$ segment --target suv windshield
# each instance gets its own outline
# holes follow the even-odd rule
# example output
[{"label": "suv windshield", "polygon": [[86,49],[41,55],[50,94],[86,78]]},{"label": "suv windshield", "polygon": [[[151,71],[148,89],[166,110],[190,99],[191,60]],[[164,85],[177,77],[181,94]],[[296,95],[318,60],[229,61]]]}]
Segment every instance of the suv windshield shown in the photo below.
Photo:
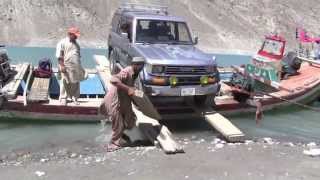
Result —
[{"label": "suv windshield", "polygon": [[189,30],[188,29],[186,23],[182,22],[167,21],[159,20],[138,20],[137,22],[136,33],[136,42],[139,43],[158,43],[179,44],[191,44],[192,42],[190,38]]}]

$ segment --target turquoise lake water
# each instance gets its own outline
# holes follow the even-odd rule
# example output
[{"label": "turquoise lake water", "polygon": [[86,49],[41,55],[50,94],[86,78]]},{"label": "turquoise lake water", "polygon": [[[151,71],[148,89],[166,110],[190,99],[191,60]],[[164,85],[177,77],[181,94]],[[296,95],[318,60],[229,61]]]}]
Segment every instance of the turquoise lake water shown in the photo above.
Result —
[{"label": "turquoise lake water", "polygon": [[[11,120],[1,119],[0,124],[0,152],[7,152],[19,149],[29,148],[34,149],[41,148],[55,144],[62,145],[71,144],[81,142],[90,142],[97,143],[96,140],[99,135],[100,124],[60,123],[45,122],[21,120]],[[319,143],[320,131],[320,122],[319,113],[298,107],[271,111],[264,114],[264,118],[261,123],[260,127],[256,127],[254,118],[254,114],[228,117],[229,119],[241,129],[249,137],[257,138],[262,137],[269,137],[278,138],[284,141],[307,142],[314,141]],[[27,61],[37,64],[37,62],[40,58],[47,57],[52,58],[56,62],[54,57],[55,51],[53,48],[19,47],[7,47],[10,58],[14,61],[12,63]],[[216,54],[219,66],[239,65],[250,61],[250,56],[220,54]],[[103,55],[107,52],[103,49],[82,49],[82,61],[84,66],[88,68],[94,68],[95,64],[92,57],[93,53]],[[200,121],[194,120],[188,128],[186,136],[190,137],[195,133],[199,134],[199,131],[208,131],[209,127],[204,123],[197,123]],[[316,102],[310,105],[316,107],[320,107],[320,103]],[[180,132],[172,131],[175,135],[182,136]],[[182,126],[186,124],[180,121]]]},{"label": "turquoise lake water", "polygon": [[[52,61],[53,65],[57,66],[57,61],[55,55],[55,49],[53,48],[33,47],[6,47],[7,50],[10,58],[12,59],[12,63],[27,62],[29,62],[36,66],[38,62],[41,58],[50,58]],[[105,55],[107,51],[104,49],[81,49],[81,61],[84,67],[89,68],[95,68],[95,63],[92,56],[95,54],[101,55]]]},{"label": "turquoise lake water", "polygon": [[[53,48],[35,47],[6,47],[7,50],[9,55],[12,60],[12,63],[27,62],[29,62],[33,64],[33,65],[37,65],[38,60],[42,58],[46,57],[51,59],[54,65],[57,65],[57,63],[55,55],[55,49]],[[234,65],[238,65],[247,63],[250,59],[251,56],[245,55],[239,55],[219,54],[212,54],[215,55],[219,66],[229,66],[230,64]],[[89,68],[93,68],[95,67],[95,63],[92,57],[94,54],[103,55],[107,54],[107,50],[105,49],[81,49],[81,56],[82,63],[85,67]]]}]

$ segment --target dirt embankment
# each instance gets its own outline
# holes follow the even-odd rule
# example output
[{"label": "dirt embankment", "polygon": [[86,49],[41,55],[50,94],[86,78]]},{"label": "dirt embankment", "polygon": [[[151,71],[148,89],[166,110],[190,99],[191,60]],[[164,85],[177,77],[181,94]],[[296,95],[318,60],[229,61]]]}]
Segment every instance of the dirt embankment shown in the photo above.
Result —
[{"label": "dirt embankment", "polygon": [[[319,29],[318,24],[320,5],[316,0],[263,0],[259,1],[237,0],[222,1],[214,0],[203,0],[199,1],[185,0],[164,0],[163,3],[168,4],[172,14],[184,16],[189,22],[193,31],[200,37],[200,47],[207,49],[225,49],[234,50],[255,51],[264,35],[272,31],[278,31],[288,39],[290,47],[294,47],[295,33],[295,28],[297,24],[301,24],[310,31],[311,34],[318,35]],[[0,43],[16,45],[31,45],[38,46],[45,45],[53,46],[57,40],[65,35],[65,29],[71,25],[76,25],[80,27],[82,32],[81,40],[85,46],[105,46],[111,18],[113,13],[119,5],[119,0],[90,0],[92,1],[82,0],[75,1],[69,0],[2,0],[0,7]],[[151,2],[151,0],[136,0],[133,2]]]}]

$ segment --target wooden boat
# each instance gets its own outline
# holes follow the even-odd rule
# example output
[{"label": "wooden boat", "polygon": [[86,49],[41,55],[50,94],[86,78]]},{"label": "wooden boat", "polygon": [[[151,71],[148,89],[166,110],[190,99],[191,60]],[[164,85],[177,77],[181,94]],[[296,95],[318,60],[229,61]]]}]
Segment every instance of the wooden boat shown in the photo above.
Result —
[{"label": "wooden boat", "polygon": [[[276,108],[284,107],[296,104],[302,106],[311,102],[317,99],[320,95],[320,65],[315,65],[307,63],[303,63],[299,72],[299,75],[291,76],[287,80],[283,80],[278,84],[282,87],[287,88],[273,92],[267,93],[261,96],[255,96],[254,99],[261,101],[264,110],[270,110]],[[226,95],[220,96],[215,99],[216,104],[215,109],[222,114],[227,115],[240,113],[251,112],[256,112],[256,107],[250,105],[244,102],[242,103],[235,100],[232,94]],[[231,92],[232,88],[224,83],[222,90],[227,94]]]},{"label": "wooden boat", "polygon": [[[286,42],[283,38],[277,35],[270,35],[265,38],[264,43],[256,55],[252,59],[251,64],[248,64],[242,67],[235,67],[234,82],[232,83],[228,83],[222,88],[224,92],[230,92],[229,96],[225,96],[216,98],[216,107],[215,109],[223,114],[231,114],[255,111],[254,103],[258,101],[262,104],[264,110],[268,110],[285,106],[293,105],[293,104],[307,108],[315,109],[305,104],[317,99],[320,95],[320,62],[301,57],[300,58],[296,52],[289,52],[284,56]],[[263,89],[255,87],[255,84],[262,85]],[[243,81],[239,80],[236,76],[241,76]],[[247,97],[241,100],[241,96]],[[251,102],[246,101],[251,99]],[[250,94],[252,97],[248,97]]]},{"label": "wooden boat", "polygon": [[[81,91],[80,106],[69,102],[66,107],[61,105],[58,99],[59,91],[59,84],[57,78],[57,72],[51,77],[50,81],[41,79],[35,77],[33,71],[33,67],[28,63],[17,65],[13,68],[16,73],[4,86],[1,91],[7,99],[2,105],[0,113],[0,117],[30,119],[49,120],[85,121],[96,122],[106,118],[99,113],[99,108],[105,94],[110,76],[107,57],[103,56],[94,56],[97,63],[96,69],[88,70],[89,74],[89,78],[81,83]],[[259,95],[254,95],[252,99],[260,101],[264,110],[268,110],[288,106],[295,104],[303,105],[317,99],[320,94],[320,63],[301,58],[303,61],[300,68],[296,74],[288,77],[287,79],[276,81],[268,79],[267,80],[256,74],[248,73],[246,68],[240,67],[235,68],[237,73],[244,74],[273,87],[273,90]],[[246,101],[242,102],[237,101],[234,95],[234,87],[227,82],[222,81],[221,95],[217,96],[215,100],[214,110],[224,115],[252,112],[256,112],[256,108]],[[182,98],[180,100],[172,102],[168,101],[164,102],[164,98],[159,98],[163,101],[154,101],[155,106],[163,119],[176,118],[189,118],[205,112],[206,107],[198,107]],[[230,70],[222,69],[220,73],[231,73]],[[282,53],[284,52],[284,47],[280,48]],[[283,54],[279,58],[283,58]]]},{"label": "wooden boat", "polygon": [[0,116],[4,118],[19,118],[26,119],[49,120],[85,121],[98,121],[105,118],[105,117],[99,114],[99,107],[103,98],[105,93],[105,89],[98,75],[98,70],[92,69],[88,69],[88,79],[80,83],[80,105],[76,105],[71,102],[64,106],[60,105],[60,102],[58,98],[59,94],[59,85],[57,77],[57,71],[54,71],[54,75],[49,79],[35,77],[33,69],[35,69],[29,64],[26,63],[17,65],[13,68],[17,73],[2,89],[7,99],[3,104],[0,112]]},{"label": "wooden boat", "polygon": [[[105,93],[104,82],[109,77],[101,77],[100,75],[108,74],[108,68],[103,65],[97,66],[97,70],[91,70],[89,74],[91,78],[81,83],[82,91],[80,101],[80,105],[75,105],[69,102],[67,106],[61,106],[57,97],[58,86],[56,76],[51,79],[50,96],[47,101],[36,102],[28,101],[27,96],[29,93],[30,87],[29,83],[32,76],[30,74],[32,67],[28,64],[15,65],[15,69],[19,72],[11,82],[4,87],[4,89],[10,88],[7,95],[8,99],[3,105],[0,113],[1,117],[46,120],[87,121],[96,122],[106,118],[99,114],[99,107]],[[281,90],[273,92],[268,95],[253,97],[256,99],[260,99],[263,105],[263,110],[269,110],[275,108],[283,107],[292,105],[294,102],[306,104],[317,99],[320,94],[320,66],[307,63],[303,63],[298,75],[289,77],[288,79],[281,81],[280,86],[287,87],[291,91]],[[236,114],[248,112],[255,112],[256,108],[247,104],[236,101],[231,93],[231,87],[222,82],[222,95],[216,97],[214,109],[224,115]],[[197,108],[187,103],[172,103],[172,105],[157,103],[156,107],[164,118],[181,118],[193,116],[198,116]],[[83,86],[95,86],[101,92],[85,92],[89,89],[84,89]],[[23,86],[28,87],[24,89]]]}]

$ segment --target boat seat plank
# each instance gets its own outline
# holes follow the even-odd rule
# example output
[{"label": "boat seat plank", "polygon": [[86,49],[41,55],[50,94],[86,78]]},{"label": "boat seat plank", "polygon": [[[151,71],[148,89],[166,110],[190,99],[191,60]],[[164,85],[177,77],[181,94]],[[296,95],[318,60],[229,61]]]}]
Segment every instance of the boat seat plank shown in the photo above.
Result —
[{"label": "boat seat plank", "polygon": [[30,92],[28,96],[28,101],[38,101],[36,102],[42,101],[46,101],[50,100],[48,98],[49,92],[50,78],[41,78],[35,77],[33,81],[32,86]]}]

